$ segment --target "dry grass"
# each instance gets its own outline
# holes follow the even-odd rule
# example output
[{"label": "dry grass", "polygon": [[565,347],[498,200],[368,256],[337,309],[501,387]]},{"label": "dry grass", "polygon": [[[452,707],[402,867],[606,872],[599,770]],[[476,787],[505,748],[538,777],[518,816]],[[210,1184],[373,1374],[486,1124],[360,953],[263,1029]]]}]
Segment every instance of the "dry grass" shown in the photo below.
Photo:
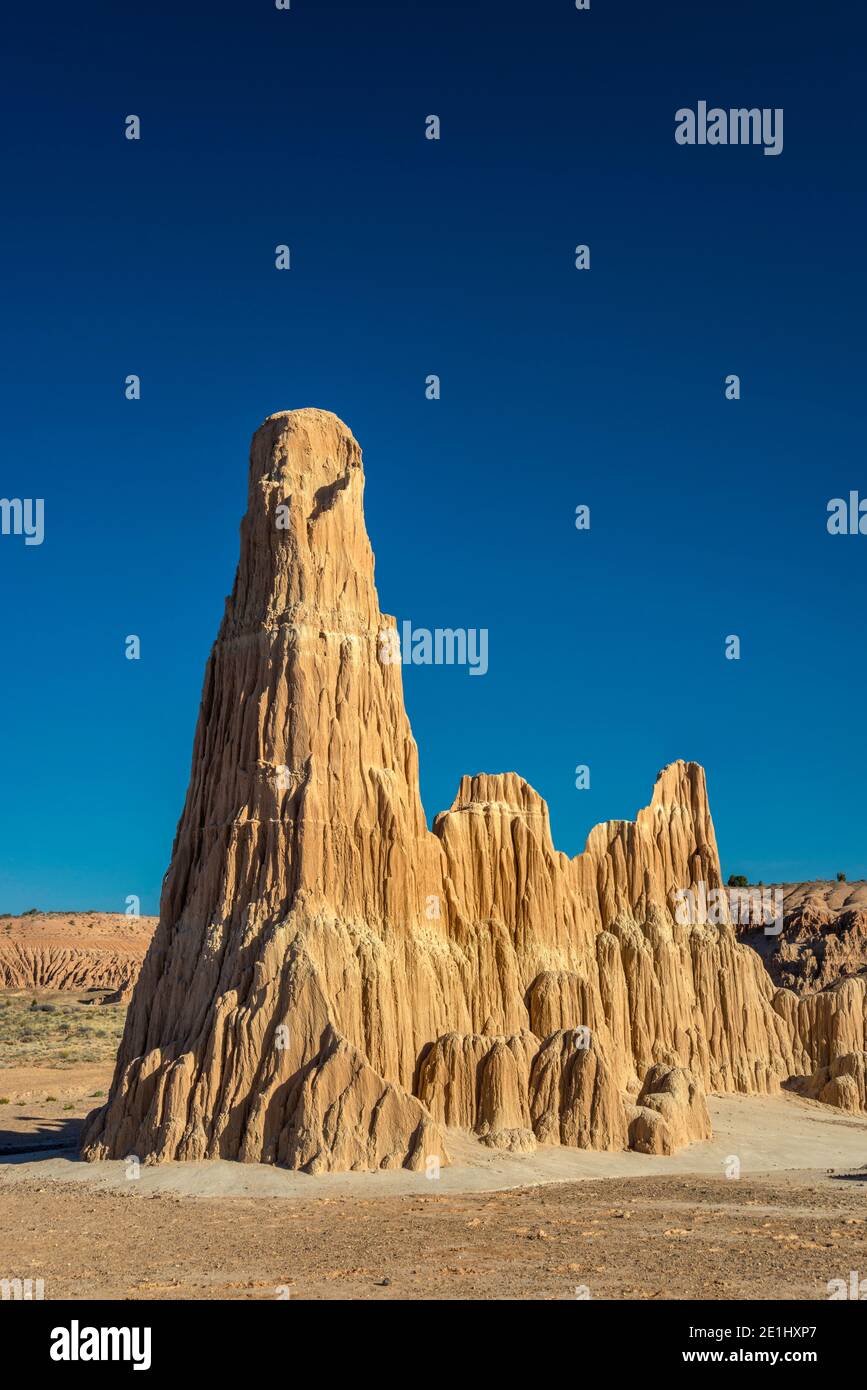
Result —
[{"label": "dry grass", "polygon": [[111,1062],[115,1057],[121,1036],[126,1010],[126,1005],[104,1005],[99,1002],[103,991],[58,994],[24,991],[0,992],[0,1076],[3,1069],[23,1065],[41,1066],[61,1069],[85,1062]]}]

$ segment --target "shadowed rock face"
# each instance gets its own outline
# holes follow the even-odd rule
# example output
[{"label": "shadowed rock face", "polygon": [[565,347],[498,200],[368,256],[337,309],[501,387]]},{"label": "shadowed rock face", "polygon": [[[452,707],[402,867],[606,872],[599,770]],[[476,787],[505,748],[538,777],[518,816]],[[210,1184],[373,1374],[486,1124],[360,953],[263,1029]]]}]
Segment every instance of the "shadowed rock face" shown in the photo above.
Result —
[{"label": "shadowed rock face", "polygon": [[150,1161],[223,1157],[282,1163],[311,1170],[429,1165],[447,1158],[439,1125],[456,1123],[505,1148],[561,1141],[599,1148],[624,1146],[639,1091],[664,1117],[661,1149],[703,1131],[701,1089],[763,1091],[864,1046],[864,996],[816,1006],[774,987],[756,954],[737,943],[732,926],[680,926],[668,910],[678,889],[722,882],[702,768],[678,761],[659,773],[650,805],[633,821],[598,825],[572,861],[552,847],[546,803],[516,774],[464,776],[454,803],[428,831],[418,792],[417,752],[404,710],[400,665],[381,662],[381,633],[395,624],[379,610],[363,512],[361,451],[347,428],[327,411],[301,410],[270,417],[254,435],[239,568],[205,677],[188,791],[163,892],[160,922],[133,996],[108,1103],[91,1117],[83,1143],[87,1158],[139,1156]]}]

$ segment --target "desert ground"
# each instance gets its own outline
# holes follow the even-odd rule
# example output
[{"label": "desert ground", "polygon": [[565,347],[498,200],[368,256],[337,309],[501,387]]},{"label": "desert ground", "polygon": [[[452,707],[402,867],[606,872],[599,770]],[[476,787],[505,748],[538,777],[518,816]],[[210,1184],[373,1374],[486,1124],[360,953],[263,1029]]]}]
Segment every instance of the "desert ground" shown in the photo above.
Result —
[{"label": "desert ground", "polygon": [[[828,1280],[867,1270],[867,1118],[848,1116],[795,1096],[710,1098],[714,1137],[668,1158],[551,1148],[527,1155],[501,1155],[456,1130],[448,1134],[453,1163],[435,1180],[404,1170],[370,1174],[336,1173],[314,1177],[264,1165],[211,1162],[140,1167],[119,1162],[86,1164],[75,1149],[83,1118],[106,1094],[124,1007],[17,991],[0,996],[4,1049],[0,1078],[0,1265],[9,1275],[43,1279],[46,1299],[573,1299],[580,1296],[601,1299],[826,1299]],[[726,1177],[736,1158],[741,1176]],[[30,1009],[52,1001],[55,1012]]]},{"label": "desert ground", "polygon": [[800,1171],[732,1181],[689,1174],[659,1178],[597,1179],[494,1191],[391,1196],[197,1197],[164,1191],[118,1191],[17,1174],[6,1168],[0,1177],[3,1266],[45,1282],[45,1298],[96,1299],[574,1299],[581,1296],[597,1299],[828,1299],[828,1281],[867,1267],[864,1200],[867,1171],[830,1175]]},{"label": "desert ground", "polygon": [[[450,1168],[436,1185],[416,1178],[414,1192],[377,1174],[359,1191],[350,1175],[305,1179],[302,1174],[223,1172],[239,1165],[218,1163],[208,1175],[169,1167],[143,1170],[137,1181],[112,1174],[93,1182],[84,1163],[5,1161],[0,1170],[0,1219],[4,1266],[20,1276],[44,1279],[45,1298],[96,1299],[578,1299],[828,1299],[828,1282],[867,1269],[867,1164],[831,1170],[785,1169],[731,1179],[702,1173],[710,1155],[685,1153],[668,1176],[584,1176],[575,1182],[533,1166],[520,1186],[499,1187],[492,1172],[482,1182],[470,1166]],[[841,1147],[866,1153],[864,1125],[847,1134]],[[799,1116],[805,1143],[809,1125],[822,1120]],[[597,1157],[596,1174],[606,1171],[605,1155]],[[285,1176],[285,1195],[273,1195]]]},{"label": "desert ground", "polygon": [[[407,1170],[310,1175],[271,1166],[223,1161],[141,1166],[120,1161],[85,1164],[76,1153],[84,1116],[106,1098],[127,1004],[116,996],[153,928],[152,921],[131,925],[58,914],[28,925],[15,918],[5,932],[7,976],[26,983],[0,992],[0,1276],[42,1279],[47,1299],[576,1299],[828,1299],[828,1280],[867,1276],[867,1116],[850,1115],[793,1094],[709,1097],[714,1137],[667,1157],[546,1147],[526,1155],[488,1149],[468,1132],[448,1131],[449,1164],[433,1179]],[[65,988],[35,987],[40,974]]]}]

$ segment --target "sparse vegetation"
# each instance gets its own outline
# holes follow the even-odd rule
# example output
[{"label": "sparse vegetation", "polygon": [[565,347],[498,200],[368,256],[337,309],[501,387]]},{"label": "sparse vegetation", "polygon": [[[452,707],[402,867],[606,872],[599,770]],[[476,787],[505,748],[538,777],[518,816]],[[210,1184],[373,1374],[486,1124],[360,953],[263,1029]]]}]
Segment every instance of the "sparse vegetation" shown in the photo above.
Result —
[{"label": "sparse vegetation", "polygon": [[745,875],[731,874],[728,880],[728,886],[735,888],[745,888],[749,886],[749,880]]},{"label": "sparse vegetation", "polygon": [[0,995],[0,1070],[22,1064],[63,1068],[86,1062],[112,1061],[117,1053],[126,1010],[124,1005],[105,1005],[81,1002],[73,995],[54,994],[50,1003],[25,991],[11,991]]},{"label": "sparse vegetation", "polygon": [[836,878],[838,882],[846,882],[846,874],[842,872],[837,872]]}]

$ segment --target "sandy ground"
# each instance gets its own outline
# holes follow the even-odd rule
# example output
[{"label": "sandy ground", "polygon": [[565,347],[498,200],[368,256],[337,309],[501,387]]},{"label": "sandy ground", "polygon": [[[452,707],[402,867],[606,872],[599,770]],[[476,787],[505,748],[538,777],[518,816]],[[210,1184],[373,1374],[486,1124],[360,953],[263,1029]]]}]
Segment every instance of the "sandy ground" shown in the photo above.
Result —
[{"label": "sandy ground", "polygon": [[89,1111],[102,1104],[107,1094],[113,1068],[111,1064],[104,1062],[70,1064],[63,1068],[47,1068],[43,1066],[17,1065],[0,1067],[0,1165],[10,1155],[22,1150],[70,1150],[76,1143],[83,1118]]},{"label": "sandy ground", "polygon": [[[0,1115],[0,1277],[43,1278],[46,1298],[173,1299],[573,1299],[577,1298],[828,1299],[828,1280],[867,1274],[867,1123],[792,1096],[711,1098],[715,1138],[669,1158],[545,1149],[533,1155],[498,1156],[463,1134],[449,1136],[455,1163],[433,1180],[411,1172],[309,1176],[267,1167],[221,1162],[140,1168],[121,1163],[85,1164],[75,1158],[74,1144],[96,1073],[52,1075],[54,1105],[32,1099],[42,1088],[22,1067],[18,1095]],[[740,1162],[740,1178],[725,1177],[734,1157]],[[7,1068],[4,1094],[14,1089]]]},{"label": "sandy ground", "polygon": [[501,1191],[358,1197],[188,1197],[142,1190],[131,1183],[125,1192],[0,1175],[0,1264],[7,1277],[42,1278],[47,1299],[503,1299],[828,1299],[828,1282],[867,1269],[865,1210],[867,1170],[858,1175],[779,1174],[772,1178],[730,1180],[689,1177],[592,1180]]}]

